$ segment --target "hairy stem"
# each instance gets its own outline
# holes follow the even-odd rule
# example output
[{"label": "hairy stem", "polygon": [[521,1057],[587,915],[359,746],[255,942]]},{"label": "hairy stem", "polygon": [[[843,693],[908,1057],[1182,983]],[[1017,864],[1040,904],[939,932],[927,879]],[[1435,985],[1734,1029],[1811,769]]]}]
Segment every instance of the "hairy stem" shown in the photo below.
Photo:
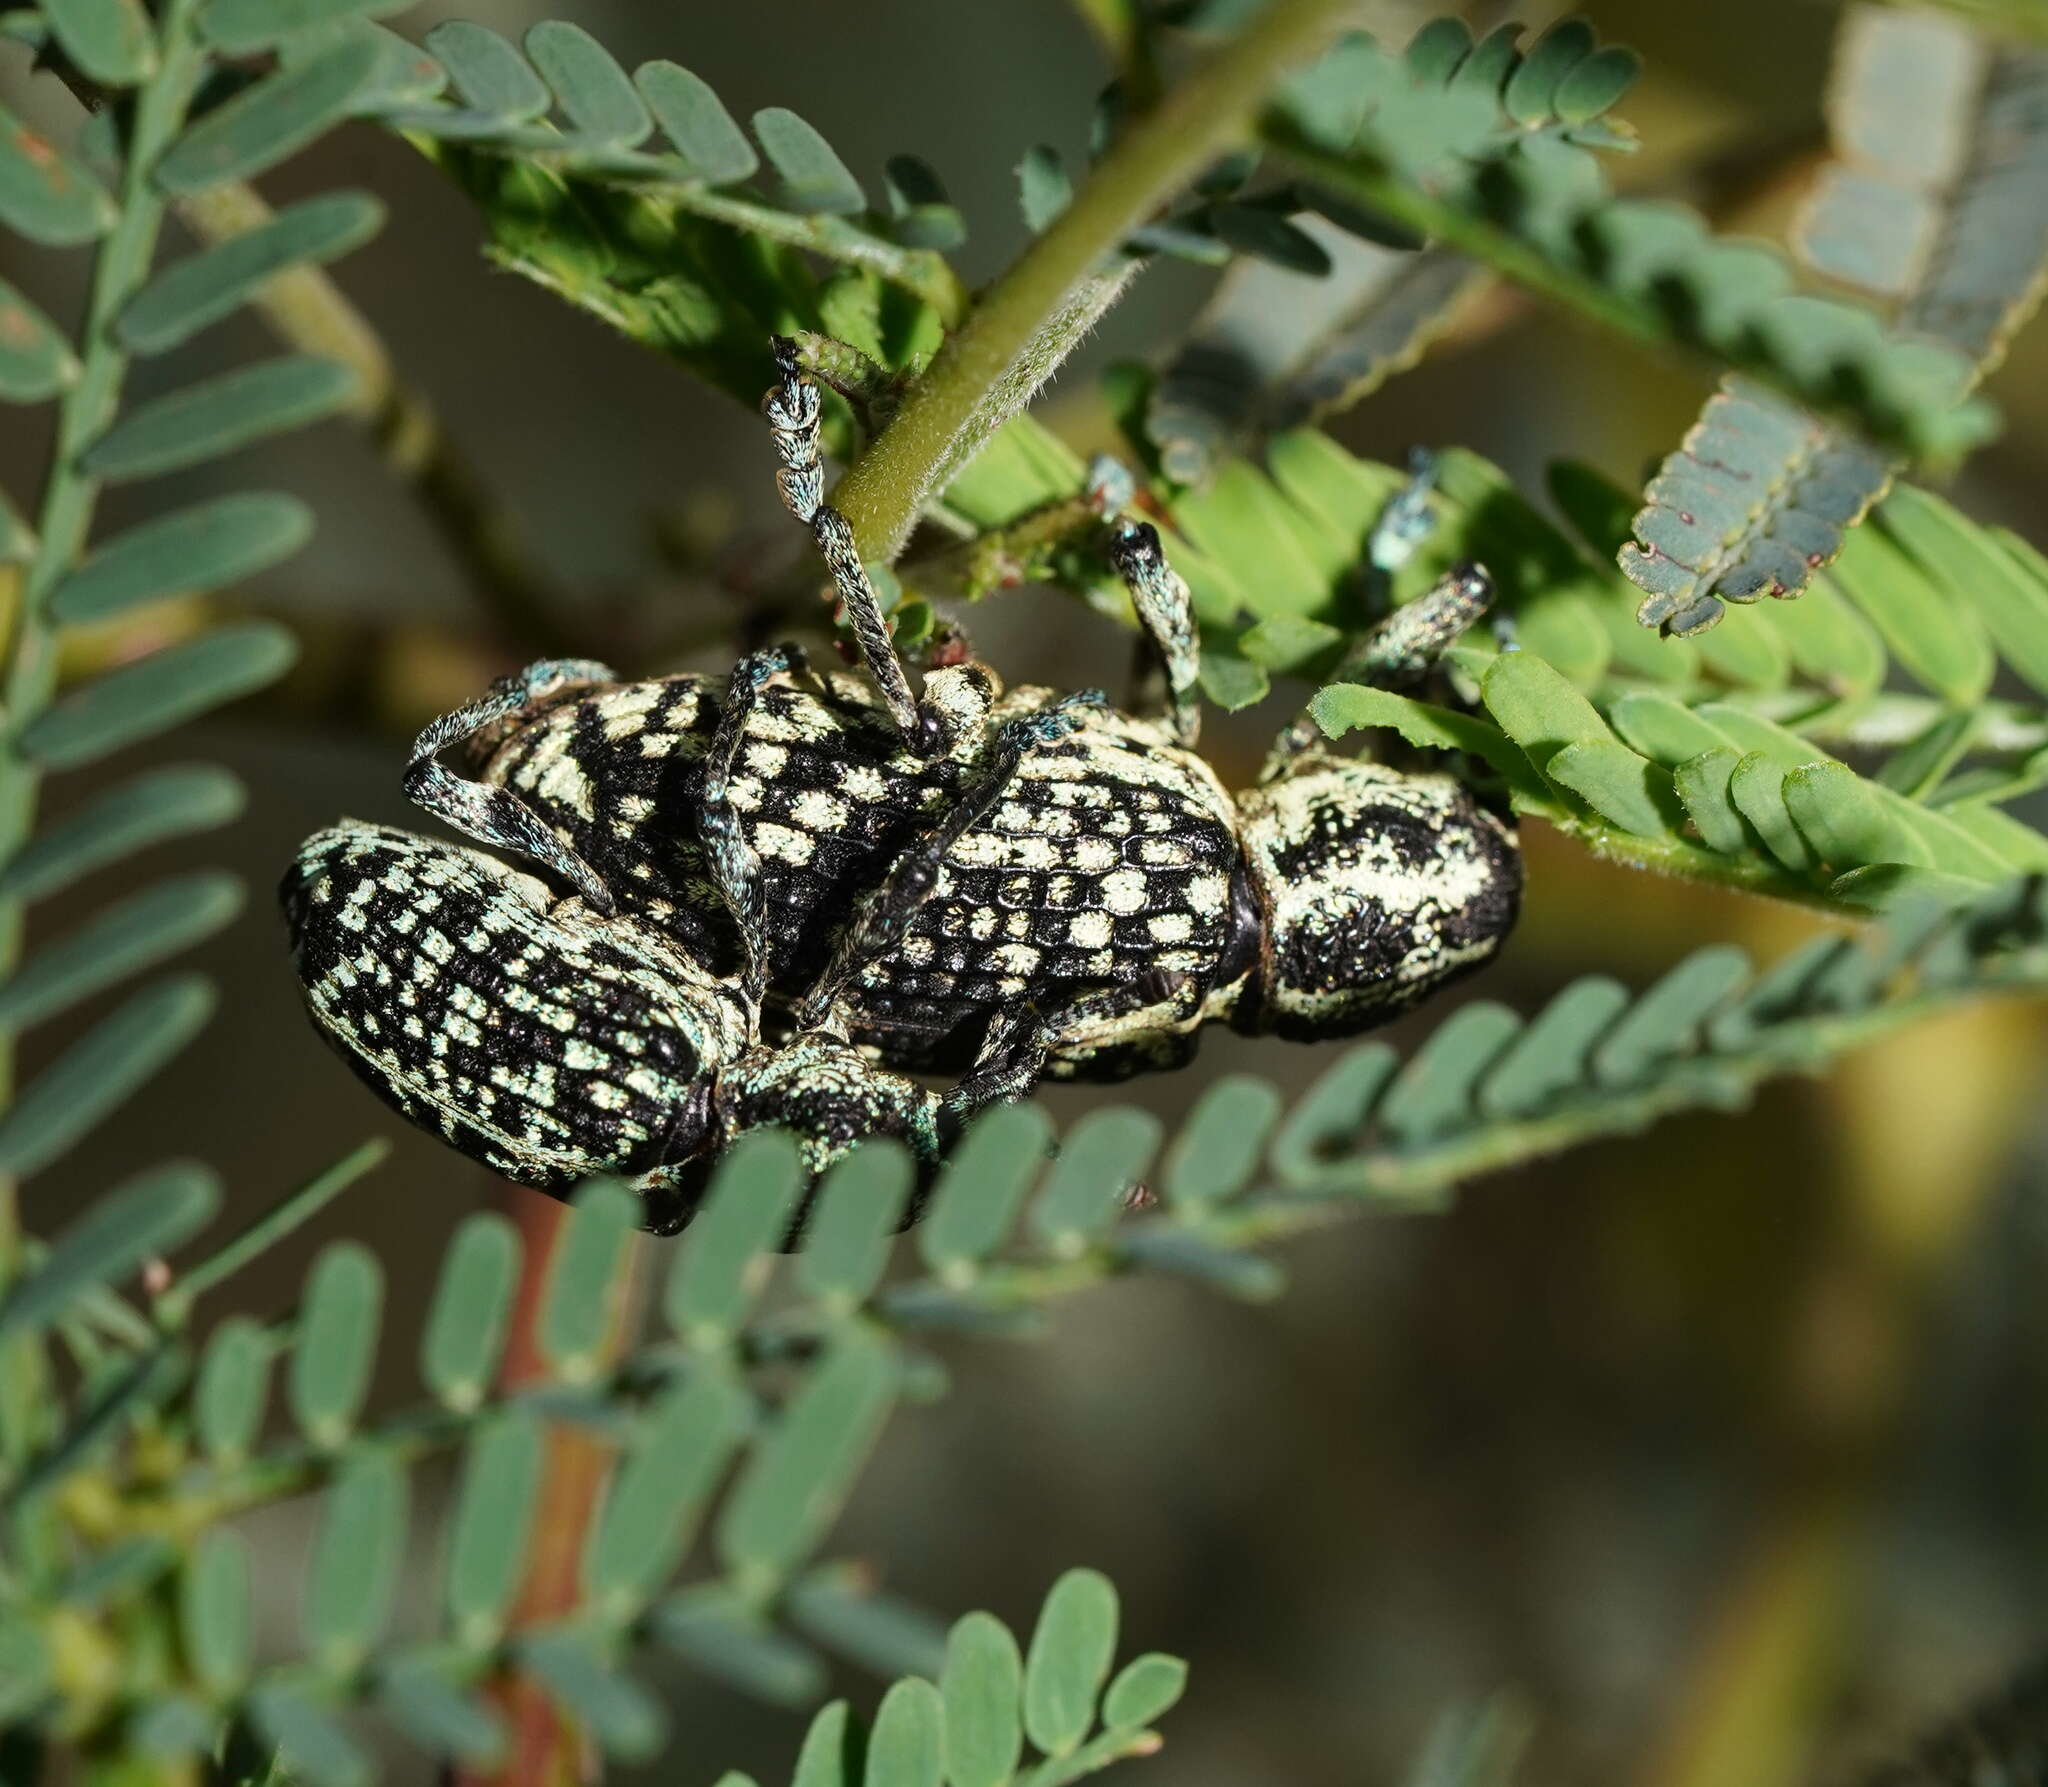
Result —
[{"label": "hairy stem", "polygon": [[864,557],[891,561],[900,553],[924,507],[1006,418],[1053,372],[1103,307],[1089,302],[1091,287],[1125,239],[1215,157],[1245,135],[1257,108],[1284,75],[1314,54],[1355,9],[1356,0],[1274,0],[1251,27],[1190,80],[1170,93],[1103,159],[1070,206],[997,282],[912,388],[895,419],[842,479],[832,499],[849,519]]}]

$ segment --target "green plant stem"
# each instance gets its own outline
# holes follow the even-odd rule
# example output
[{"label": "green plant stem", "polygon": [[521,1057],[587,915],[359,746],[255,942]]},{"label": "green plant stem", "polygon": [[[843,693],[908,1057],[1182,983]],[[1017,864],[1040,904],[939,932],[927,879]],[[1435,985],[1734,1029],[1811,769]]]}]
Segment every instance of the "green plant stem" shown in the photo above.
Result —
[{"label": "green plant stem", "polygon": [[1208,163],[1245,134],[1258,107],[1284,75],[1314,54],[1355,9],[1355,0],[1275,0],[1252,26],[1189,81],[1172,91],[1102,160],[1068,208],[996,283],[911,389],[893,422],[842,478],[834,495],[866,558],[891,561],[900,553],[925,506],[995,429],[1058,366],[1102,308],[1088,303],[1090,287],[1125,240]]},{"label": "green plant stem", "polygon": [[367,1141],[310,1180],[251,1223],[209,1257],[188,1268],[155,1302],[154,1314],[159,1325],[168,1329],[184,1325],[197,1298],[236,1273],[315,1215],[388,1156],[392,1144],[382,1137]]},{"label": "green plant stem", "polygon": [[1072,0],[1076,11],[1120,67],[1126,64],[1135,53],[1142,34],[1134,0]]}]

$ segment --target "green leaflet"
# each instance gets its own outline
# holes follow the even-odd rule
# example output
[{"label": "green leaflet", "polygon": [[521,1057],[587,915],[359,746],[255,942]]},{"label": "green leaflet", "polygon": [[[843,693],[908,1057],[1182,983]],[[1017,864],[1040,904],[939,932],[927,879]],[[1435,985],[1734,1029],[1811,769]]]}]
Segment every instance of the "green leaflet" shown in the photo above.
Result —
[{"label": "green leaflet", "polygon": [[798,1708],[816,1703],[827,1676],[825,1661],[806,1646],[781,1632],[721,1585],[708,1585],[669,1596],[651,1614],[655,1635],[667,1650],[702,1672],[770,1704]]},{"label": "green leaflet", "polygon": [[667,1730],[662,1705],[630,1679],[612,1671],[586,1638],[566,1632],[529,1637],[516,1646],[519,1660],[566,1710],[582,1721],[607,1753],[627,1761],[647,1759],[659,1749]]},{"label": "green leaflet", "polygon": [[122,1280],[153,1256],[174,1250],[212,1218],[220,1203],[220,1181],[208,1170],[186,1162],[154,1169],[101,1198],[61,1232],[38,1265],[0,1297],[0,1339],[56,1320],[89,1289]]},{"label": "green leaflet", "polygon": [[219,498],[141,525],[102,547],[58,584],[49,601],[52,615],[66,624],[86,624],[111,618],[137,606],[175,594],[204,593],[229,586],[282,562],[300,549],[312,533],[313,513],[299,498],[276,493],[244,493]]},{"label": "green leaflet", "polygon": [[1544,800],[1544,786],[1525,752],[1498,728],[1477,717],[1384,690],[1357,685],[1336,684],[1320,691],[1311,703],[1310,712],[1326,735],[1336,738],[1353,729],[1388,725],[1414,745],[1467,752],[1497,771],[1524,800]]},{"label": "green leaflet", "polygon": [[1997,663],[1986,631],[1972,610],[1946,601],[1912,561],[1879,531],[1861,529],[1827,577],[1861,611],[1884,639],[1893,656],[1919,682],[1953,706],[1969,706],[1986,693]]},{"label": "green leaflet", "polygon": [[639,1202],[623,1185],[600,1179],[582,1189],[553,1256],[538,1334],[541,1349],[559,1375],[572,1382],[589,1378],[599,1367],[614,1314],[611,1292],[637,1221]]},{"label": "green leaflet", "polygon": [[62,52],[93,82],[106,87],[131,87],[147,79],[157,68],[157,47],[151,21],[139,0],[42,0],[41,9]]},{"label": "green leaflet", "polygon": [[871,1296],[886,1266],[892,1237],[902,1225],[913,1185],[913,1164],[906,1149],[877,1142],[860,1149],[833,1167],[819,1187],[798,1263],[798,1283],[830,1311],[852,1311]]},{"label": "green leaflet", "polygon": [[1681,638],[1701,633],[1719,622],[1726,602],[1750,603],[1766,595],[1797,595],[1815,570],[1840,554],[1846,533],[1887,489],[1894,468],[1885,456],[1755,384],[1731,377],[1708,403],[1699,420],[1650,483],[1618,561],[1625,575],[1647,593],[1637,613],[1641,623]]},{"label": "green leaflet", "polygon": [[637,1608],[653,1597],[674,1574],[695,1535],[697,1521],[750,1425],[750,1412],[739,1386],[707,1373],[670,1392],[643,1419],[588,1536],[582,1563],[586,1591],[596,1603],[616,1609]]},{"label": "green leaflet", "polygon": [[753,176],[760,160],[750,141],[707,83],[687,69],[670,61],[658,61],[645,64],[635,76],[636,84],[662,130],[669,137],[692,176],[713,187],[736,184]]},{"label": "green leaflet", "polygon": [[1227,1075],[1207,1088],[1174,1138],[1162,1164],[1162,1176],[1168,1198],[1176,1209],[1196,1213],[1237,1193],[1249,1183],[1282,1108],[1281,1096],[1270,1082],[1247,1075]]},{"label": "green leaflet", "polygon": [[885,1420],[897,1390],[898,1365],[889,1347],[873,1339],[850,1331],[835,1342],[823,1365],[803,1385],[768,1438],[752,1452],[718,1521],[714,1542],[726,1568],[766,1582],[787,1574],[815,1545],[840,1505]]},{"label": "green leaflet", "polygon": [[339,1671],[355,1666],[381,1634],[390,1616],[406,1536],[407,1480],[403,1464],[389,1451],[365,1447],[346,1460],[324,1500],[313,1548],[304,1612],[304,1634],[309,1648],[328,1668]]},{"label": "green leaflet", "polygon": [[132,996],[59,1055],[17,1095],[0,1122],[0,1168],[26,1177],[55,1162],[173,1058],[211,1018],[219,1000],[212,982],[190,974],[155,983]]},{"label": "green leaflet", "polygon": [[945,1625],[924,1608],[877,1590],[869,1576],[857,1563],[841,1563],[813,1567],[792,1583],[783,1601],[791,1624],[821,1646],[881,1676],[915,1673],[937,1680],[941,1672],[946,1640]]},{"label": "green leaflet", "polygon": [[93,241],[110,228],[117,214],[111,195],[76,160],[0,106],[0,223],[37,243],[52,247],[67,247]]},{"label": "green leaflet", "polygon": [[69,343],[42,312],[5,280],[0,280],[0,401],[26,404],[42,402],[71,387],[81,367]]},{"label": "green leaflet", "polygon": [[378,1683],[378,1703],[398,1727],[429,1754],[445,1756],[473,1768],[488,1769],[503,1762],[507,1739],[502,1720],[481,1697],[458,1690],[428,1663],[401,1663],[383,1670]]},{"label": "green leaflet", "polygon": [[1881,530],[1908,553],[1914,570],[1945,597],[1944,612],[1953,620],[1959,607],[1973,610],[1994,642],[1999,657],[2040,694],[2048,694],[2048,586],[2022,560],[2001,546],[1993,533],[1974,524],[1944,500],[1912,485],[1897,486],[1879,514]]},{"label": "green leaflet", "polygon": [[295,154],[349,114],[356,101],[380,70],[380,51],[374,40],[349,39],[309,61],[283,67],[200,118],[166,151],[155,167],[155,182],[167,194],[193,193],[230,180],[247,180]]},{"label": "green leaflet", "polygon": [[366,1787],[373,1777],[370,1759],[326,1710],[300,1690],[270,1682],[256,1689],[249,1698],[248,1712],[256,1728],[276,1748],[284,1765],[321,1787]]},{"label": "green leaflet", "polygon": [[403,10],[412,0],[207,0],[199,14],[202,33],[214,46],[232,54],[241,54],[280,44],[296,33],[355,18],[374,16]]},{"label": "green leaflet", "polygon": [[179,1635],[201,1684],[217,1694],[237,1691],[249,1673],[252,1655],[251,1562],[247,1543],[238,1534],[216,1529],[204,1537],[181,1573],[179,1601]]},{"label": "green leaflet", "polygon": [[785,108],[769,108],[754,114],[753,127],[764,154],[782,181],[785,198],[790,210],[833,216],[855,215],[867,209],[865,195],[839,156],[809,123]]},{"label": "green leaflet", "polygon": [[384,1274],[375,1257],[356,1242],[333,1243],[320,1254],[307,1281],[288,1378],[289,1400],[293,1415],[310,1443],[331,1450],[347,1439],[361,1413],[376,1349]]},{"label": "green leaflet", "polygon": [[143,404],[119,421],[86,452],[83,463],[93,474],[114,482],[154,476],[206,462],[328,416],[356,400],[357,374],[337,362],[305,356],[288,356],[235,370]]},{"label": "green leaflet", "polygon": [[1093,1722],[1096,1703],[1108,1673],[1117,1641],[1118,1607],[1115,1590],[1106,1578],[1094,1571],[1076,1569],[1063,1574],[1046,1598],[1026,1657],[1024,1687],[1024,1726],[1033,1743],[1048,1756],[1061,1757],[1075,1750]]},{"label": "green leaflet", "polygon": [[16,1030],[30,1027],[186,948],[230,923],[242,909],[245,889],[237,877],[218,872],[202,872],[159,881],[105,909],[56,940],[41,947],[0,987],[0,1023]]},{"label": "green leaflet", "polygon": [[505,1338],[520,1261],[519,1237],[508,1221],[494,1213],[476,1213],[465,1220],[448,1246],[421,1342],[421,1376],[434,1395],[451,1408],[466,1410],[478,1406],[496,1370]]},{"label": "green leaflet", "polygon": [[193,764],[148,771],[101,793],[68,817],[44,829],[0,874],[0,896],[36,901],[62,891],[84,877],[155,844],[229,824],[241,815],[247,802],[244,787],[230,772],[213,765]]},{"label": "green leaflet", "polygon": [[536,71],[552,90],[573,132],[588,144],[625,149],[639,144],[653,128],[653,119],[624,70],[587,31],[567,21],[545,20],[530,28],[524,45]]},{"label": "green leaflet", "polygon": [[1380,1124],[1396,1145],[1420,1144],[1457,1128],[1471,1117],[1477,1085],[1488,1067],[1507,1050],[1523,1026],[1520,1017],[1493,1001],[1479,1000],[1462,1005],[1437,1027],[1394,1076],[1381,1097],[1377,1113]]},{"label": "green leaflet", "polygon": [[1601,1086],[1626,1087],[1648,1077],[1657,1067],[1698,1047],[1702,1026],[1750,977],[1750,964],[1744,952],[1732,946],[1714,946],[1692,953],[1640,996],[1610,1026],[1587,1059],[1593,1081]]},{"label": "green leaflet", "polygon": [[762,1287],[757,1259],[780,1244],[794,1212],[802,1178],[800,1156],[787,1136],[773,1133],[744,1137],[722,1158],[704,1203],[680,1245],[666,1285],[665,1313],[677,1332],[706,1346],[725,1343]]},{"label": "green leaflet", "polygon": [[1143,1182],[1163,1136],[1160,1124],[1146,1114],[1130,1110],[1113,1110],[1085,1115],[1069,1133],[1030,1215],[1030,1228],[1057,1252],[1077,1251],[1114,1221],[1127,1195]]},{"label": "green leaflet", "polygon": [[267,282],[290,267],[323,264],[347,254],[375,234],[384,217],[384,205],[368,193],[340,192],[305,200],[281,209],[269,222],[164,267],[122,309],[116,327],[122,342],[138,354],[165,352],[230,314],[261,291]]},{"label": "green leaflet", "polygon": [[950,1154],[915,1240],[925,1264],[945,1279],[972,1277],[975,1265],[1003,1244],[1053,1139],[1050,1124],[1043,1111],[1032,1105],[996,1106],[978,1118]]},{"label": "green leaflet", "polygon": [[448,20],[426,33],[425,48],[442,64],[461,99],[474,111],[501,119],[508,125],[526,122],[546,114],[554,100],[546,83],[508,41],[491,29],[465,20]]},{"label": "green leaflet", "polygon": [[95,761],[266,685],[288,670],[298,651],[291,634],[272,622],[249,622],[223,627],[96,678],[38,717],[23,733],[22,746],[32,758],[51,768],[72,768]]},{"label": "green leaflet", "polygon": [[451,1626],[465,1644],[492,1642],[501,1630],[524,1573],[531,1522],[537,1501],[543,1459],[541,1431],[531,1418],[516,1412],[497,1416],[478,1426],[468,1444],[454,1515],[449,1531],[442,1592]]},{"label": "green leaflet", "polygon": [[1531,1115],[1554,1101],[1587,1073],[1590,1054],[1597,1039],[1609,1030],[1630,999],[1626,988],[1609,978],[1590,976],[1575,981],[1557,995],[1489,1062],[1483,1064],[1483,1079],[1471,1090],[1474,1109],[1493,1121]]},{"label": "green leaflet", "polygon": [[953,1787],[1005,1787],[1018,1767],[1023,1747],[1022,1715],[1023,1664],[1016,1640],[1001,1622],[985,1612],[963,1617],[949,1633],[939,1685],[943,1710],[944,1770]]},{"label": "green leaflet", "polygon": [[1049,145],[1037,144],[1028,149],[1017,165],[1018,203],[1025,224],[1034,234],[1042,232],[1071,204],[1073,184],[1057,149]]},{"label": "green leaflet", "polygon": [[1113,1679],[1105,1695],[1102,1711],[1103,1724],[1112,1730],[1130,1730],[1151,1724],[1178,1703],[1185,1691],[1189,1668],[1182,1660],[1159,1653],[1149,1653],[1133,1660]]},{"label": "green leaflet", "polygon": [[867,1768],[876,1780],[909,1787],[941,1787],[943,1764],[943,1711],[938,1689],[916,1676],[894,1683],[881,1702],[869,1740]]}]

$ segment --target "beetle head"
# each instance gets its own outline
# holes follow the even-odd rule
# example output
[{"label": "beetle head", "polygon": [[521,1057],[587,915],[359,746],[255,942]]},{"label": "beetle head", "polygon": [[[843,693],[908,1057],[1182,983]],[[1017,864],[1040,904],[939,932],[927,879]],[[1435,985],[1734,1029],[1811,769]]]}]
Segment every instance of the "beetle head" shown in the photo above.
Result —
[{"label": "beetle head", "polygon": [[1448,773],[1413,773],[1370,762],[1311,753],[1284,776],[1240,797],[1240,829],[1262,922],[1259,964],[1237,1018],[1238,1027],[1306,1040],[1350,1034],[1389,1020],[1493,956],[1516,920],[1521,886],[1520,858],[1511,826],[1486,809],[1461,782]]}]

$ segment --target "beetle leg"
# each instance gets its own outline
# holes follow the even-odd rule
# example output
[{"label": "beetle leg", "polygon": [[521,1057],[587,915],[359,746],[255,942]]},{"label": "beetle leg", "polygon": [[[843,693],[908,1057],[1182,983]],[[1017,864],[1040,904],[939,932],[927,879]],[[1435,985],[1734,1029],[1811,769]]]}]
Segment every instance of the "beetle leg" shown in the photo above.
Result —
[{"label": "beetle leg", "polygon": [[[1331,683],[1359,684],[1396,691],[1413,687],[1431,672],[1444,651],[1484,615],[1494,599],[1494,583],[1483,566],[1469,563],[1456,566],[1426,593],[1389,614],[1349,652],[1329,678]],[[1322,738],[1321,729],[1306,710],[1276,737],[1261,772],[1260,782],[1275,780],[1301,753]]]},{"label": "beetle leg", "polygon": [[767,978],[766,892],[756,852],[748,841],[731,798],[731,779],[760,690],[772,676],[804,667],[804,653],[793,644],[745,654],[731,673],[713,742],[706,759],[697,823],[712,881],[739,932],[746,963],[741,986],[756,1027]]},{"label": "beetle leg", "polygon": [[1141,982],[1084,996],[1047,1014],[1030,1007],[1005,1013],[992,1025],[974,1068],[942,1100],[943,1109],[956,1121],[965,1120],[991,1104],[1016,1100],[1027,1095],[1044,1075],[1050,1058],[1079,1033],[1156,1002],[1160,990],[1156,984]]},{"label": "beetle leg", "polygon": [[952,801],[936,824],[899,856],[881,883],[864,897],[841,934],[828,964],[797,1009],[796,1020],[804,1028],[822,1026],[864,968],[897,947],[925,900],[935,891],[947,856],[960,839],[992,810],[1007,791],[1028,751],[1067,736],[1083,723],[1086,711],[1106,705],[1102,693],[1090,691],[1068,696],[1034,712],[1007,721],[996,734],[973,779]]},{"label": "beetle leg", "polygon": [[784,465],[776,479],[784,505],[811,530],[866,668],[907,746],[922,757],[936,754],[946,743],[938,716],[918,703],[894,644],[890,627],[845,517],[824,501],[824,475],[820,455],[821,394],[817,385],[802,371],[793,340],[778,336],[771,341],[779,372],[779,383],[765,396],[762,406]]},{"label": "beetle leg", "polygon": [[1199,641],[1186,584],[1165,557],[1158,532],[1150,523],[1123,519],[1112,525],[1110,558],[1130,594],[1135,611],[1164,669],[1167,704],[1178,744],[1191,749],[1198,739],[1200,720],[1198,699]]},{"label": "beetle leg", "polygon": [[407,797],[470,838],[530,858],[568,882],[595,911],[610,914],[614,900],[594,870],[563,845],[537,815],[508,790],[460,777],[437,761],[441,752],[491,727],[519,718],[532,705],[574,683],[615,683],[617,674],[603,664],[585,660],[543,660],[493,683],[482,697],[432,722],[415,740],[401,784]]}]

